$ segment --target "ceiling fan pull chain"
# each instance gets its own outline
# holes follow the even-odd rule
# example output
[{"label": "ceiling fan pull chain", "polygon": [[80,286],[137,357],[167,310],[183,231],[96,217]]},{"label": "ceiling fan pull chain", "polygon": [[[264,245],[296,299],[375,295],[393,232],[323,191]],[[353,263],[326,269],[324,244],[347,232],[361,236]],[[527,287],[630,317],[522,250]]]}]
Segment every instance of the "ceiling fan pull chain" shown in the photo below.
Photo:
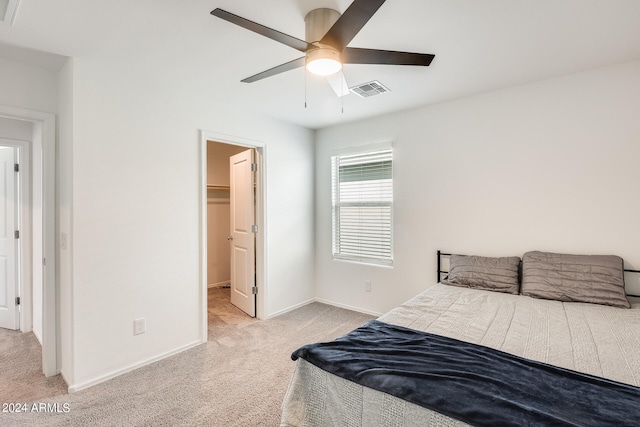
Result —
[{"label": "ceiling fan pull chain", "polygon": [[341,105],[341,114],[344,114],[344,106],[345,88],[345,84],[346,80],[344,77],[344,73],[343,76],[341,79],[340,85],[340,89],[341,97],[340,95]]}]

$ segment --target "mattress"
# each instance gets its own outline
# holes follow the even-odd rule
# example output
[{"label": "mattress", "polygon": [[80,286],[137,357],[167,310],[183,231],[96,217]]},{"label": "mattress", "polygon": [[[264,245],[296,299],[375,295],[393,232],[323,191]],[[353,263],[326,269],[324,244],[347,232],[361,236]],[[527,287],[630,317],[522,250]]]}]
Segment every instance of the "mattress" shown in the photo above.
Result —
[{"label": "mattress", "polygon": [[[497,349],[518,356],[640,387],[640,299],[629,298],[632,304],[631,310],[593,304],[534,299],[525,296],[455,287],[437,284],[379,318],[384,322],[445,336]],[[330,374],[299,358],[282,407],[282,426],[313,426],[346,425],[383,426],[408,425],[461,426],[466,424],[422,407],[378,391],[367,388]]]}]

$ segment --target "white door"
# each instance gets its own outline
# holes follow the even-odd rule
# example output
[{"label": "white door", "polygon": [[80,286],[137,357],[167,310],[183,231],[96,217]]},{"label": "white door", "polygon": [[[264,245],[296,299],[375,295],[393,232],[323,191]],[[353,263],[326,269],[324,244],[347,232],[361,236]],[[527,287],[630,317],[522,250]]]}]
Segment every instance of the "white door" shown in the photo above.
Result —
[{"label": "white door", "polygon": [[16,230],[16,202],[15,198],[17,194],[15,186],[15,147],[0,147],[0,327],[15,330],[19,329],[19,312],[16,303],[17,285],[16,250],[17,242],[15,234]]},{"label": "white door", "polygon": [[255,317],[256,312],[255,285],[255,236],[253,227],[255,223],[254,172],[252,168],[254,161],[254,150],[250,149],[230,157],[230,227],[231,233],[230,237],[231,245],[231,303],[238,307],[249,315]]}]

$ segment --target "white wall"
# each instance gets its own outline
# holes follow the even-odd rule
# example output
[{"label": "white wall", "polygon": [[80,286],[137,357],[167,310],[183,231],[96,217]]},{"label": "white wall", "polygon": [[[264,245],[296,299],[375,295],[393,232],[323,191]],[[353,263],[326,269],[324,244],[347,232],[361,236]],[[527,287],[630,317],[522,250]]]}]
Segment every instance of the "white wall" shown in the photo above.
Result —
[{"label": "white wall", "polygon": [[58,108],[57,101],[57,73],[47,69],[20,63],[0,57],[0,103],[5,105],[29,109],[43,112],[56,113]]},{"label": "white wall", "polygon": [[[534,249],[573,253],[609,253],[623,256],[628,268],[640,268],[640,254],[637,249],[640,236],[640,200],[638,196],[640,145],[640,60],[436,105],[317,131],[316,149],[316,294],[319,299],[372,312],[383,312],[411,297],[436,281],[435,254],[438,249],[459,253],[498,256],[520,255]],[[394,141],[394,267],[390,269],[331,261],[330,157],[332,149],[387,140]],[[372,293],[364,292],[364,280],[373,281]]]},{"label": "white wall", "polygon": [[[71,349],[64,349],[74,360],[65,375],[73,391],[199,342],[201,335],[200,309],[199,226],[199,129],[260,141],[266,144],[267,259],[266,263],[267,295],[265,314],[269,315],[313,298],[314,277],[313,208],[313,131],[235,110],[199,95],[198,88],[157,82],[144,73],[138,73],[128,60],[116,61],[97,55],[91,58],[73,58],[73,148],[61,150],[62,162],[71,162],[73,171],[70,238],[72,279],[71,294],[65,295],[72,307],[69,319],[72,325]],[[147,333],[133,336],[133,319],[146,317]]]},{"label": "white wall", "polygon": [[33,127],[32,122],[25,121],[0,117],[0,138],[12,139],[24,141],[31,141],[33,131]]}]

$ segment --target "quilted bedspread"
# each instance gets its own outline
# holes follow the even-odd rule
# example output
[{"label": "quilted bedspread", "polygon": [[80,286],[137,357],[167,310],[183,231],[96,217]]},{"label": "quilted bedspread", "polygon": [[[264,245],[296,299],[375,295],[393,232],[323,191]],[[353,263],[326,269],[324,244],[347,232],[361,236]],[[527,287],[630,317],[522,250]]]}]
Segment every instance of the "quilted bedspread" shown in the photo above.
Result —
[{"label": "quilted bedspread", "polygon": [[[522,296],[452,287],[438,284],[379,318],[382,321],[490,347],[518,356],[633,385],[640,386],[640,300],[632,301],[632,309],[625,309],[582,303],[565,303]],[[359,425],[373,426],[418,425],[458,426],[466,424],[430,410],[389,395],[332,375],[303,360],[299,360],[283,405],[282,426]]]}]

